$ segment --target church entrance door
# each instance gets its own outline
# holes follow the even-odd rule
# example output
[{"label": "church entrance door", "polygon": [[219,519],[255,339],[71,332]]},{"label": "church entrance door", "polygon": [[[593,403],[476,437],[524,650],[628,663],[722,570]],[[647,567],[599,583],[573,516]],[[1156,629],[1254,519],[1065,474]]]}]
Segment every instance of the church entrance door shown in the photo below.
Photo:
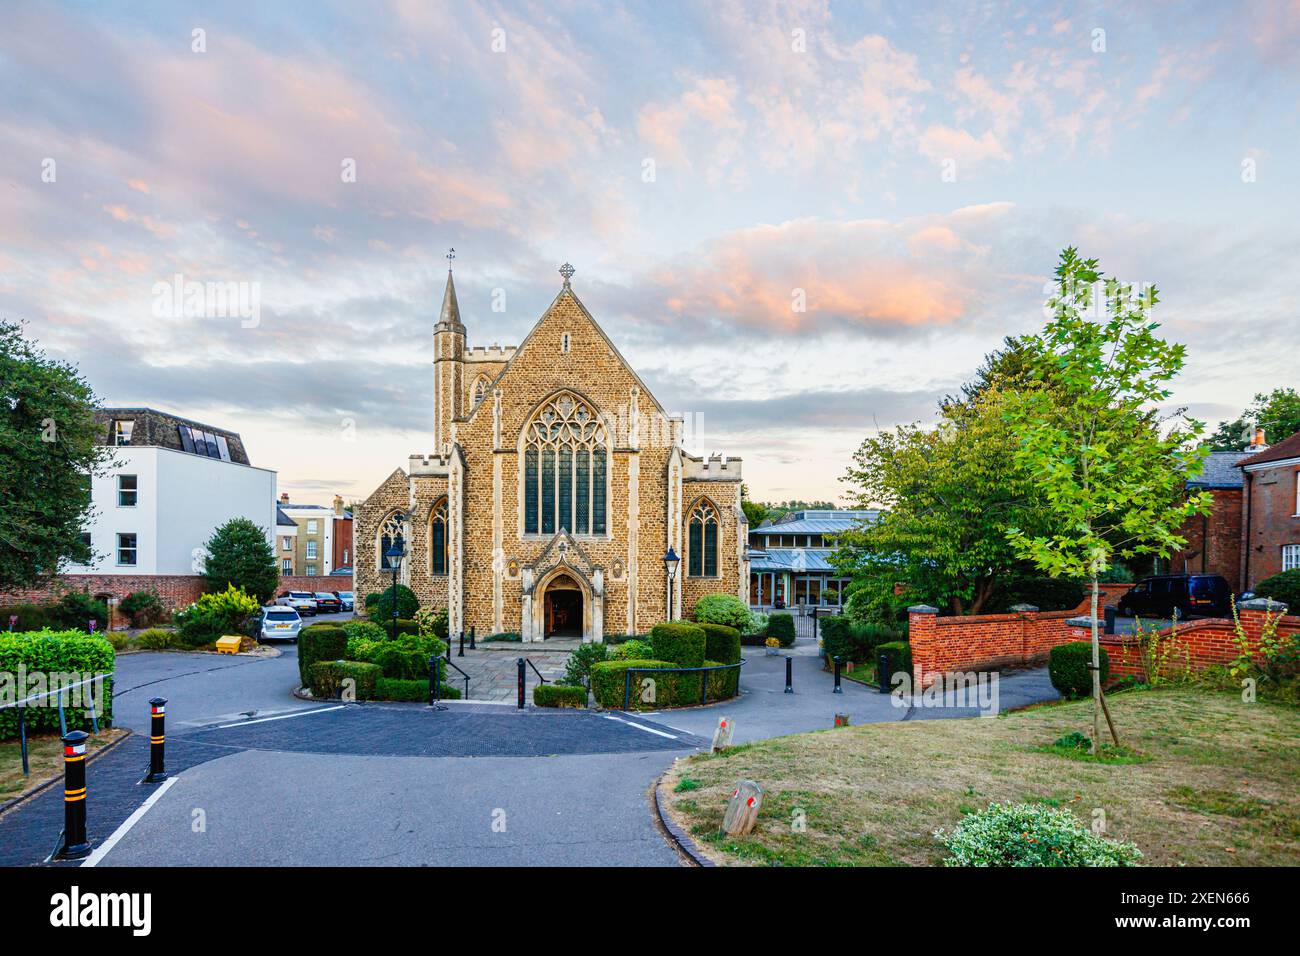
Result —
[{"label": "church entrance door", "polygon": [[577,582],[567,575],[560,575],[547,586],[545,597],[545,637],[582,637],[584,632],[583,609],[583,596]]}]

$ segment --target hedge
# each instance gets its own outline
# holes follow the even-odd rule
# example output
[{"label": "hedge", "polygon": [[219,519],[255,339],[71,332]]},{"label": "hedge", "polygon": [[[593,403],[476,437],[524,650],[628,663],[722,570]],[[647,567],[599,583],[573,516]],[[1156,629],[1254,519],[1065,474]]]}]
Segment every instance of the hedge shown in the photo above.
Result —
[{"label": "hedge", "polygon": [[[372,700],[415,702],[427,702],[429,694],[429,683],[427,679],[419,680],[408,680],[379,677],[376,682]],[[461,699],[461,689],[443,683],[440,690],[440,699]]]},{"label": "hedge", "polygon": [[550,683],[536,685],[533,693],[533,704],[540,707],[579,708],[586,708],[587,698],[587,692],[586,687]]},{"label": "hedge", "polygon": [[703,623],[698,626],[706,633],[705,658],[725,663],[738,663],[741,658],[741,633],[735,628],[719,624]]},{"label": "hedge", "polygon": [[[371,593],[365,596],[364,604],[366,615],[372,619],[392,619],[393,589],[391,585],[382,591]],[[397,584],[397,607],[399,616],[403,618],[411,618],[419,608],[418,598],[407,585]]]},{"label": "hedge", "polygon": [[698,600],[693,609],[694,620],[699,624],[709,623],[726,625],[740,630],[748,626],[750,613],[746,604],[733,594],[715,593],[705,595]]},{"label": "hedge", "polygon": [[16,604],[0,606],[0,629],[8,629],[10,617],[17,617],[13,632],[31,632],[58,627],[57,620],[51,608],[33,604]]},{"label": "hedge", "polygon": [[[0,633],[0,673],[15,675],[1,684],[10,683],[14,699],[24,698],[35,692],[57,689],[50,682],[55,674],[75,675],[69,682],[60,679],[59,683],[74,682],[95,674],[108,674],[115,670],[115,653],[108,640],[76,630]],[[57,703],[51,698],[54,706],[32,705],[25,709],[28,733],[59,729],[59,714]],[[19,720],[16,707],[0,710],[0,740],[17,737]],[[84,706],[66,706],[65,713],[68,729],[92,730],[92,724]],[[112,718],[112,679],[106,679],[103,688],[102,713],[98,714],[101,726],[110,726]],[[20,665],[28,676],[28,687],[16,687],[16,678]],[[34,686],[31,677],[45,675],[44,686]],[[65,703],[74,700],[71,695],[84,692],[80,689],[69,691]],[[101,705],[98,699],[95,704],[97,711]]]},{"label": "hedge", "polygon": [[[735,695],[739,677],[737,668],[726,671],[638,674],[633,676],[629,706],[630,710],[655,710],[667,707],[699,704],[702,674],[707,674],[707,700],[712,701],[727,699]],[[594,664],[591,669],[591,689],[594,698],[602,707],[622,710],[624,701],[625,673],[632,668],[643,669],[674,668],[680,665],[662,660],[613,660]],[[641,689],[647,677],[655,682],[655,700],[641,701]],[[719,662],[703,661],[702,665],[714,665]]]},{"label": "hedge", "polygon": [[[1049,675],[1052,685],[1065,698],[1078,698],[1092,695],[1092,678],[1089,668],[1092,658],[1091,642],[1072,642],[1052,647],[1049,656]],[[1100,651],[1101,683],[1105,684],[1109,675],[1108,653],[1101,647]]]},{"label": "hedge", "polygon": [[327,661],[314,662],[310,668],[311,689],[314,697],[338,698],[344,686],[344,681],[350,678],[355,681],[355,700],[373,699],[378,681],[382,676],[381,668],[377,665],[368,663],[347,661]]},{"label": "hedge", "polygon": [[705,633],[698,625],[685,622],[673,622],[655,625],[650,632],[651,645],[656,659],[673,662],[673,666],[690,667],[699,667],[704,663],[706,642]]},{"label": "hedge", "polygon": [[870,623],[857,623],[842,615],[821,618],[818,622],[823,651],[826,655],[857,663],[874,661],[876,650],[880,644],[900,641],[901,634],[896,630]]},{"label": "hedge", "polygon": [[794,645],[796,638],[796,632],[793,616],[787,613],[774,613],[769,616],[767,636],[777,638],[781,647],[787,648]]},{"label": "hedge", "polygon": [[889,665],[886,673],[892,678],[893,673],[904,672],[911,675],[913,671],[912,653],[910,643],[903,641],[884,642],[876,647],[877,654],[883,653],[887,654]]},{"label": "hedge", "polygon": [[1270,599],[1288,605],[1288,613],[1300,616],[1300,569],[1292,569],[1272,576],[1259,583],[1252,591],[1257,597]]},{"label": "hedge", "polygon": [[310,669],[316,662],[340,660],[345,656],[347,648],[347,634],[341,627],[323,624],[307,626],[300,631],[299,635],[297,655],[301,684],[305,687],[310,686]]}]

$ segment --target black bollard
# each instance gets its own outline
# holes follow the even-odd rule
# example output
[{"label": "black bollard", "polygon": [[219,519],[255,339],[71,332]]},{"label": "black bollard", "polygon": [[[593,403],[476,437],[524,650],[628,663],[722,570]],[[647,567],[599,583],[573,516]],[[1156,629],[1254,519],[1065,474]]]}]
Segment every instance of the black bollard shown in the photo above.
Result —
[{"label": "black bollard", "polygon": [[459,647],[457,655],[459,657],[464,657],[465,639],[464,631],[461,631],[459,637]]},{"label": "black bollard", "polygon": [[521,657],[517,659],[517,703],[518,709],[525,709],[525,686],[526,684],[525,659]]},{"label": "black bollard", "polygon": [[83,731],[75,730],[63,736],[65,767],[65,823],[62,841],[56,855],[60,859],[78,858],[87,855],[90,851],[86,828],[86,773],[85,764],[88,734]]},{"label": "black bollard", "polygon": [[165,706],[168,700],[156,696],[149,701],[151,714],[150,766],[143,782],[150,783],[160,783],[168,777],[165,768]]},{"label": "black bollard", "polygon": [[475,638],[476,630],[475,626],[472,625],[470,629],[470,646],[471,650],[475,650],[476,648]]},{"label": "black bollard", "polygon": [[834,666],[834,684],[833,693],[838,694],[842,694],[841,679],[841,668],[842,658],[837,656],[833,658]]},{"label": "black bollard", "polygon": [[432,707],[437,707],[439,702],[440,684],[438,670],[439,672],[439,659],[438,655],[431,655],[429,659],[429,705]]},{"label": "black bollard", "polygon": [[785,658],[786,679],[784,693],[790,694],[794,694],[792,683],[792,656],[788,655]]}]

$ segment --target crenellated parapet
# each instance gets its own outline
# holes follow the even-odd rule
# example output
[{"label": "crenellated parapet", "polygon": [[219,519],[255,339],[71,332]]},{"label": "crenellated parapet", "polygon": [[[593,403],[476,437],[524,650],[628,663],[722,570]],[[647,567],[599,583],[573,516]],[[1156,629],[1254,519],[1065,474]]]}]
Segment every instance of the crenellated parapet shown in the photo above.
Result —
[{"label": "crenellated parapet", "polygon": [[725,457],[721,455],[712,455],[706,458],[698,458],[683,454],[683,480],[738,481],[742,479],[742,459],[737,457]]}]

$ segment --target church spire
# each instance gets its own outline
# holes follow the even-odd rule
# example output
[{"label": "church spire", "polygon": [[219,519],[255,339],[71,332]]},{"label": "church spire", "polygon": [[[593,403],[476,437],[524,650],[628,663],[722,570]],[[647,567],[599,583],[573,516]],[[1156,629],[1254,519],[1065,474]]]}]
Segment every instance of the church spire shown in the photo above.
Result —
[{"label": "church spire", "polygon": [[455,257],[455,252],[453,247],[446,256],[449,263],[448,273],[440,315],[438,324],[454,327],[462,326],[456,294],[453,280],[451,264]]}]

